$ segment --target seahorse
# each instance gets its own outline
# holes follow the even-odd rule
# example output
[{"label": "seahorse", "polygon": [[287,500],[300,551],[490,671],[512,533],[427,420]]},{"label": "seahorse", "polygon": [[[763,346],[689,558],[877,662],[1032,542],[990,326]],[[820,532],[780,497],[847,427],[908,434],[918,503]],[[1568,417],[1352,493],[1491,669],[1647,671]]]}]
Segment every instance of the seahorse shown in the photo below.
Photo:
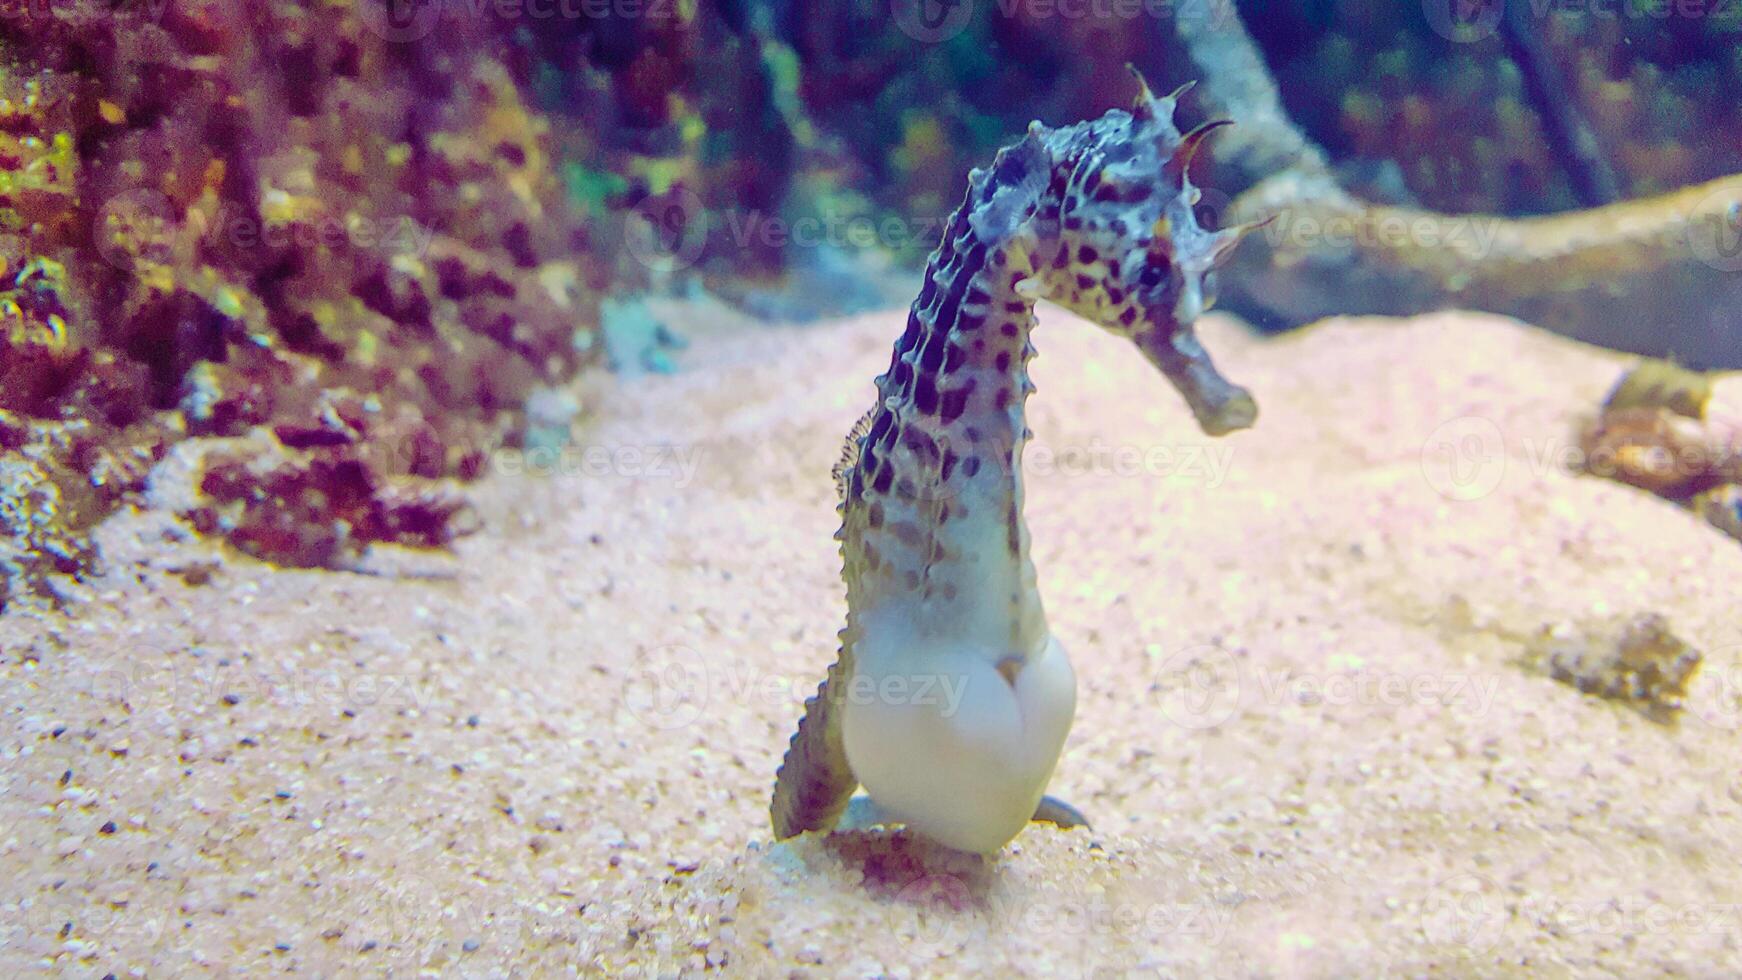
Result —
[{"label": "seahorse", "polygon": [[840,493],[840,548],[849,610],[838,657],[806,709],[776,779],[770,815],[777,840],[848,823],[898,823],[951,849],[995,854],[1032,819],[1079,823],[1075,809],[1044,795],[1074,716],[1077,683],[1066,652],[1046,624],[1023,514],[1022,453],[1032,434],[1025,422],[1036,301],[1044,297],[1126,338],[1179,389],[1204,432],[1219,435],[1252,425],[1258,412],[1251,394],[1222,377],[1195,336],[1193,324],[1215,299],[1215,268],[1253,225],[1209,232],[1193,215],[1200,193],[1187,179],[1192,157],[1220,120],[1181,133],[1173,114],[1189,85],[1159,99],[1133,67],[1140,90],[1133,108],[1054,130],[1034,121],[1024,138],[1000,151],[989,169],[970,172],[968,191],[932,255],[887,371],[876,379],[877,401],[854,428],[835,472]]}]

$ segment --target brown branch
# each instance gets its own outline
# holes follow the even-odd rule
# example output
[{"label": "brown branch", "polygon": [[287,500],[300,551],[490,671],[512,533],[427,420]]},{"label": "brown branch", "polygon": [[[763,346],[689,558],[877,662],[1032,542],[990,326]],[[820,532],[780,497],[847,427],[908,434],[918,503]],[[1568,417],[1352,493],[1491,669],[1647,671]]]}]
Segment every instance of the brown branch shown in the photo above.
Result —
[{"label": "brown branch", "polygon": [[[1575,339],[1709,368],[1742,368],[1742,194],[1742,174],[1655,197],[1545,217],[1513,219],[1484,215],[1449,215],[1370,204],[1353,198],[1331,175],[1326,154],[1286,115],[1273,77],[1229,0],[1212,0],[1213,16],[1174,18],[1174,30],[1203,75],[1200,99],[1239,124],[1214,145],[1216,158],[1250,183],[1224,218],[1225,225],[1274,214],[1278,220],[1247,239],[1222,279],[1223,307],[1268,325],[1298,325],[1337,314],[1410,314],[1458,306],[1513,316]],[[1595,195],[1604,193],[1604,171],[1592,137],[1575,112],[1565,124],[1575,153]]]}]

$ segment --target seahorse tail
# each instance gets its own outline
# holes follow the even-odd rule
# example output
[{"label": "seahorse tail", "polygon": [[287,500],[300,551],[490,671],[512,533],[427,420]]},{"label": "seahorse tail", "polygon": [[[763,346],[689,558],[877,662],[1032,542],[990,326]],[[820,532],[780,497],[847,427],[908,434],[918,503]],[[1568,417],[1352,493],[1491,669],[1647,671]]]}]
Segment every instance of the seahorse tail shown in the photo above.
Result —
[{"label": "seahorse tail", "polygon": [[808,831],[833,829],[858,783],[847,760],[842,733],[842,707],[840,693],[851,679],[852,665],[848,632],[844,629],[842,650],[815,695],[806,701],[805,711],[777,774],[770,812],[775,839],[786,839]]}]

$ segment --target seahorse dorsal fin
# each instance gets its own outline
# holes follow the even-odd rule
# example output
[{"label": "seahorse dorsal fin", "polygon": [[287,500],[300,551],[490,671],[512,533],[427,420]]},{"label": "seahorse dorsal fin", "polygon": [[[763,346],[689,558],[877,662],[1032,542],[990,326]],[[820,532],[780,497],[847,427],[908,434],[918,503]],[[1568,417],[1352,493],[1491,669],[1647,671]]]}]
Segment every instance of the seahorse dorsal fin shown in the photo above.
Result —
[{"label": "seahorse dorsal fin", "polygon": [[840,459],[835,465],[832,471],[839,497],[844,501],[847,495],[847,483],[853,469],[859,461],[861,450],[861,443],[872,427],[878,408],[874,407],[864,414],[854,425],[846,438]]}]

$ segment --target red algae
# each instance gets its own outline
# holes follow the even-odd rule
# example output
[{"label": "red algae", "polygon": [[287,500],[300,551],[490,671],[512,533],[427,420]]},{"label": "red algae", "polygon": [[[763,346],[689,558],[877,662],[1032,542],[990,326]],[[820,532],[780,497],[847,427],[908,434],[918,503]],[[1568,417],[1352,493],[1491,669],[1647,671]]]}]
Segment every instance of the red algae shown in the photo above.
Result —
[{"label": "red algae", "polygon": [[13,59],[0,73],[0,395],[8,476],[4,560],[8,579],[80,570],[88,563],[78,532],[141,486],[149,466],[184,436],[237,436],[265,426],[292,451],[264,466],[227,465],[208,479],[233,501],[301,501],[274,514],[208,523],[249,553],[299,566],[332,561],[334,522],[350,523],[361,539],[439,545],[454,508],[439,480],[476,476],[532,388],[569,376],[589,358],[604,270],[568,208],[550,156],[547,120],[528,107],[502,61],[507,27],[484,17],[459,21],[414,43],[402,43],[350,5],[307,5],[271,0],[124,5],[72,0],[34,7],[0,25]]}]

